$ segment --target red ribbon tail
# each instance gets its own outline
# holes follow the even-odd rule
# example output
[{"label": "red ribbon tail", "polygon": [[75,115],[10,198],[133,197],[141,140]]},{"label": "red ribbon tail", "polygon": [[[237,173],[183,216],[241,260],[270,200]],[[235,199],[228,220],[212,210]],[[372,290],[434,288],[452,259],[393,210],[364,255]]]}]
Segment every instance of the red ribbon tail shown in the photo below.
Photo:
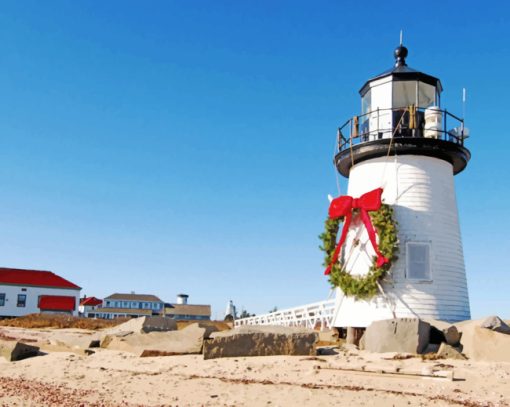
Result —
[{"label": "red ribbon tail", "polygon": [[333,265],[337,262],[339,257],[340,251],[345,241],[346,237],[350,224],[352,215],[349,212],[345,217],[344,223],[340,239],[336,247],[329,265],[326,269],[324,273],[325,275],[329,275],[331,272]]}]

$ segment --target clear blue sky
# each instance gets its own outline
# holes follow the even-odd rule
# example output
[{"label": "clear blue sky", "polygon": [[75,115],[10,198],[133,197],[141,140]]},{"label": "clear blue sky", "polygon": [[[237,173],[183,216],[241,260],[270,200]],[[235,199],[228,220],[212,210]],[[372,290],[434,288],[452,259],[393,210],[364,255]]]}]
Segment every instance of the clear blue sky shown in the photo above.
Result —
[{"label": "clear blue sky", "polygon": [[461,87],[468,88],[467,125],[472,132],[468,144],[473,156],[468,168],[455,178],[473,317],[491,314],[510,315],[509,275],[510,230],[509,197],[510,157],[508,119],[510,11],[508,3],[417,2],[253,1],[106,1],[4,1],[0,7],[0,266],[53,270],[83,287],[82,295],[102,297],[115,292],[153,293],[170,302],[182,291],[190,295],[190,302],[213,304],[213,317],[221,317],[228,299],[251,312],[263,313],[275,306],[283,308],[325,299],[329,292],[318,244],[328,206],[327,193],[336,194],[335,172],[331,163],[337,125],[360,111],[358,89],[370,77],[390,67],[401,28],[409,50],[408,65],[439,77],[444,85],[443,106],[461,115]]}]

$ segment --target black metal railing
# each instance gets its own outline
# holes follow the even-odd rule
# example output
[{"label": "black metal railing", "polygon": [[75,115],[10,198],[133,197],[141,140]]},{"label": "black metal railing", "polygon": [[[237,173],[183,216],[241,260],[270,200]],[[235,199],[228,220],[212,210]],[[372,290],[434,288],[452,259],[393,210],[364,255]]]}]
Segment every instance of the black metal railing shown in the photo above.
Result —
[{"label": "black metal railing", "polygon": [[[397,108],[379,109],[348,119],[338,130],[337,139],[338,153],[360,143],[395,137],[422,137],[439,139],[464,146],[464,140],[467,136],[464,126],[464,120],[445,110],[437,108],[427,109],[410,106],[406,108]],[[441,116],[439,121],[430,120],[433,116],[437,119]],[[430,119],[426,122],[426,112],[426,110]]]}]

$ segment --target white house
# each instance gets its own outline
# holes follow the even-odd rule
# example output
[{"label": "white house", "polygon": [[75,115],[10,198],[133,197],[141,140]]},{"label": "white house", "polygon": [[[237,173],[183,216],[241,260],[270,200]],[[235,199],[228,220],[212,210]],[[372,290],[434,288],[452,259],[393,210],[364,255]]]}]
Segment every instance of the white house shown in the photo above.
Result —
[{"label": "white house", "polygon": [[0,317],[17,317],[33,313],[62,313],[78,315],[78,307],[81,287],[49,271],[31,270],[7,268],[0,268]]},{"label": "white house", "polygon": [[98,308],[101,308],[103,301],[95,297],[86,297],[81,299],[79,307],[79,315],[84,317],[91,318],[96,317]]},{"label": "white house", "polygon": [[156,296],[144,294],[128,294],[116,293],[104,298],[102,306],[97,309],[96,318],[113,319],[119,317],[133,317],[159,315],[163,314],[164,302]]}]

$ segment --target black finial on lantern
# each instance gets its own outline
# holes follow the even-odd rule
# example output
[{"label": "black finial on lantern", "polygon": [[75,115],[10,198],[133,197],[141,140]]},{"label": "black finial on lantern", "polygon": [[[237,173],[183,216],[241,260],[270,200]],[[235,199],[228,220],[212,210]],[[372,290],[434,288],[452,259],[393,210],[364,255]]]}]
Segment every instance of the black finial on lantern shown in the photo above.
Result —
[{"label": "black finial on lantern", "polygon": [[407,66],[405,59],[407,57],[408,53],[408,49],[404,46],[402,44],[396,48],[394,52],[395,60],[396,58],[395,67],[406,66]]}]

